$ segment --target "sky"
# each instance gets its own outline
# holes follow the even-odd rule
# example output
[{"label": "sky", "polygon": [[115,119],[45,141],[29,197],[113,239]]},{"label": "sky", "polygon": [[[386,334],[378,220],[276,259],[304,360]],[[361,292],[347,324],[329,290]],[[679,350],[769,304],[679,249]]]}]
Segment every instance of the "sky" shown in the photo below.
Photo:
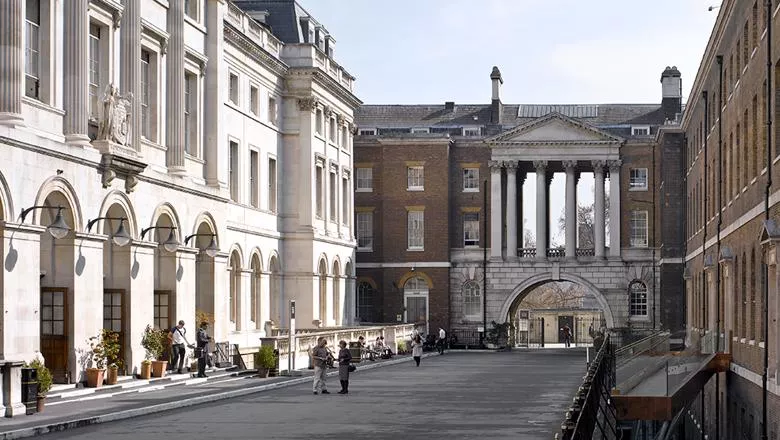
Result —
[{"label": "sky", "polygon": [[[501,98],[504,103],[565,104],[635,103],[661,103],[660,75],[666,66],[676,66],[682,74],[684,102],[687,98],[718,13],[719,0],[299,0],[303,7],[321,23],[336,40],[334,59],[356,77],[355,94],[366,104],[442,104],[446,101],[464,104],[489,104],[491,97],[490,71],[495,64],[501,70],[503,79]],[[563,235],[558,228],[558,219],[563,209],[565,176],[556,174],[550,187],[551,201],[550,229],[553,243],[563,244]],[[529,175],[522,191],[526,227],[535,233],[535,179]],[[578,187],[578,200],[580,205],[593,203],[593,174],[583,174]]]}]

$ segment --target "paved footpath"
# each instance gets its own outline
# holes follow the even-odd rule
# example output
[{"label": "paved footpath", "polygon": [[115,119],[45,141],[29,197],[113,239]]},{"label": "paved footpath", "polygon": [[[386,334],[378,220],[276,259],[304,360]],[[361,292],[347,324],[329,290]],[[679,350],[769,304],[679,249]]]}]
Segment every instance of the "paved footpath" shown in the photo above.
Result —
[{"label": "paved footpath", "polygon": [[43,438],[90,440],[156,438],[280,439],[400,439],[406,437],[432,439],[551,439],[558,430],[565,410],[578,386],[585,371],[584,349],[548,349],[505,352],[455,352],[423,359],[421,367],[417,368],[410,362],[354,373],[350,382],[350,394],[346,396],[334,393],[339,389],[337,378],[327,378],[331,395],[312,395],[310,382],[222,401],[136,418],[106,423],[47,435]]}]

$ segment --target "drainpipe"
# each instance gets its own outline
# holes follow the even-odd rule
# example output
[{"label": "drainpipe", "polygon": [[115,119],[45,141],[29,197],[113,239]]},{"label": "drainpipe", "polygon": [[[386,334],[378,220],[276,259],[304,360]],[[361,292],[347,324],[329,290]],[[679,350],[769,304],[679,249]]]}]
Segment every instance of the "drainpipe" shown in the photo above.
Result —
[{"label": "drainpipe", "polygon": [[[772,108],[771,104],[772,76],[772,0],[766,0],[766,7],[767,32],[766,37],[766,63],[767,73],[766,106],[767,124],[766,128],[767,138],[766,148],[767,162],[767,177],[765,189],[764,212],[765,221],[769,219],[769,199],[772,182]],[[762,265],[764,278],[763,289],[763,326],[764,348],[762,380],[762,421],[761,436],[762,440],[767,440],[767,426],[768,420],[767,407],[768,353],[769,346],[768,341],[768,302],[769,296],[768,281],[768,267],[765,261]]]},{"label": "drainpipe", "polygon": [[[707,223],[707,195],[708,155],[708,140],[705,134],[703,141],[704,141],[703,150],[703,180],[702,215],[703,219],[702,248],[703,267],[702,274],[702,316],[704,328],[704,335],[706,336],[709,325],[707,313],[708,297],[708,287],[706,269],[704,262],[706,255]],[[705,408],[705,389],[702,385],[701,400],[701,410],[702,428],[701,435],[702,440],[706,439]],[[701,93],[706,107],[708,101],[708,94],[706,90]],[[705,111],[705,126],[707,125],[708,119]],[[703,349],[703,340],[701,342]]]},{"label": "drainpipe", "polygon": [[[719,73],[718,104],[719,113],[718,126],[718,164],[717,177],[718,185],[716,234],[717,236],[717,253],[718,259],[720,258],[721,246],[722,213],[722,195],[720,182],[722,178],[722,118],[721,119],[723,96],[722,92],[723,68],[723,57],[719,55],[716,59],[718,63]],[[718,335],[716,341],[716,347],[719,347],[720,331],[721,324],[720,319],[721,276],[721,265],[718,260],[716,268],[716,290],[718,299],[717,304]],[[720,440],[720,375],[716,373],[716,386],[715,390],[716,394],[716,411],[715,440]]]},{"label": "drainpipe", "polygon": [[487,178],[483,182],[483,214],[482,218],[483,222],[483,229],[484,233],[482,234],[484,238],[483,253],[483,305],[483,330],[480,334],[481,345],[484,347],[484,338],[486,334],[487,320],[486,309],[487,301],[486,303],[487,289],[487,246],[488,242],[487,227]]}]

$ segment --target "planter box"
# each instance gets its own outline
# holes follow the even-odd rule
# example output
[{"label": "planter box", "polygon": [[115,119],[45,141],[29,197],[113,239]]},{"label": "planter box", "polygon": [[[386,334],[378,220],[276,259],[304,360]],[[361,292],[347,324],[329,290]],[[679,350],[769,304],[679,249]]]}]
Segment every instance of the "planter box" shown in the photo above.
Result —
[{"label": "planter box", "polygon": [[101,369],[91,368],[87,368],[86,374],[87,376],[87,387],[94,388],[98,388],[103,385],[104,377],[105,370]]},{"label": "planter box", "polygon": [[105,382],[108,385],[113,385],[117,383],[118,381],[118,368],[116,367],[109,367],[107,371]]},{"label": "planter box", "polygon": [[152,377],[164,377],[166,370],[167,365],[168,361],[152,361],[151,364],[152,373]]},{"label": "planter box", "polygon": [[151,377],[151,371],[152,367],[150,362],[142,362],[141,364],[141,368],[140,373],[139,375],[141,379],[150,379]]}]

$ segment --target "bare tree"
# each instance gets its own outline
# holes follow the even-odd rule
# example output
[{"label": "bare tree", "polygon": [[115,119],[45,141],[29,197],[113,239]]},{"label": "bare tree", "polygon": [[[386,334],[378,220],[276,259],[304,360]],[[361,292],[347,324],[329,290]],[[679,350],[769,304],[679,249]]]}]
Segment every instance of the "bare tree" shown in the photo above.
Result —
[{"label": "bare tree", "polygon": [[581,286],[568,282],[552,282],[540,286],[531,291],[522,301],[521,308],[526,309],[572,308],[582,307],[583,299],[593,296]]},{"label": "bare tree", "polygon": [[530,248],[536,248],[536,243],[535,237],[530,229],[526,227],[527,221],[526,219],[523,219],[523,243],[521,247]]},{"label": "bare tree", "polygon": [[[578,205],[577,210],[578,242],[577,247],[583,249],[591,249],[595,248],[595,236],[594,217],[595,203],[588,205]],[[605,193],[605,212],[604,216],[605,222],[605,237],[609,237],[609,209],[610,205],[609,200],[609,194]],[[565,206],[558,220],[559,231],[565,237],[566,222],[565,221]]]}]

